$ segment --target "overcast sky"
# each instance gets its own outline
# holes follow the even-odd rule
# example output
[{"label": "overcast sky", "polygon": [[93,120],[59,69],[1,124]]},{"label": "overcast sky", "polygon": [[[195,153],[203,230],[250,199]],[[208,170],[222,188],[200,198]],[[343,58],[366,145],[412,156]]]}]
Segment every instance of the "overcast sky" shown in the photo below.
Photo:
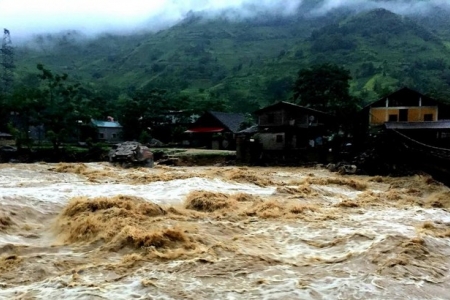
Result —
[{"label": "overcast sky", "polygon": [[12,34],[22,37],[35,33],[54,32],[70,29],[81,30],[86,33],[97,33],[105,31],[126,31],[144,27],[157,30],[181,20],[185,14],[191,10],[196,12],[203,11],[212,14],[228,8],[236,9],[244,15],[255,13],[255,8],[249,6],[256,3],[259,11],[276,11],[284,13],[294,12],[302,0],[175,0],[74,0],[0,0],[0,26],[8,28]]},{"label": "overcast sky", "polygon": [[[95,34],[103,32],[119,32],[128,33],[135,29],[141,29],[158,30],[174,24],[185,16],[188,11],[203,12],[210,16],[214,16],[224,9],[234,9],[233,16],[248,17],[263,12],[271,12],[279,14],[290,14],[296,12],[302,0],[128,0],[124,1],[112,0],[0,0],[0,27],[8,28],[16,41],[37,33],[52,33],[70,29],[79,30],[86,34]],[[339,7],[361,5],[367,8],[384,7],[400,13],[427,10],[430,4],[441,5],[448,4],[450,0],[402,0],[392,1],[358,0],[325,0],[325,4],[314,13],[322,14]]]}]

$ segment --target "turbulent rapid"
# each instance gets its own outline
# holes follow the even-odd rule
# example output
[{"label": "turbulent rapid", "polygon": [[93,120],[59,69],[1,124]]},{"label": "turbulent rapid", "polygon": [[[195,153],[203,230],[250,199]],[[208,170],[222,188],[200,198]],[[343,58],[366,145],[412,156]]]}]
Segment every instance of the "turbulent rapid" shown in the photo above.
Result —
[{"label": "turbulent rapid", "polygon": [[0,168],[0,299],[321,299],[447,299],[450,288],[450,190],[425,174],[408,177],[343,176],[317,168],[191,167],[166,167],[123,169],[100,163],[78,164],[2,164]]}]

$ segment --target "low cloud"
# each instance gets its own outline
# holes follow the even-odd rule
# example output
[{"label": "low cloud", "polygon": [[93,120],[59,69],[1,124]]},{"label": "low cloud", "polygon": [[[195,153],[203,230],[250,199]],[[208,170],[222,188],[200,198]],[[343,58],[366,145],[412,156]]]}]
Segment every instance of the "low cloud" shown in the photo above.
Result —
[{"label": "low cloud", "polygon": [[288,14],[295,13],[303,0],[146,0],[129,0],[125,1],[105,0],[42,0],[38,1],[22,0],[0,0],[0,26],[7,28],[19,39],[25,38],[34,34],[53,33],[68,30],[76,30],[88,35],[95,35],[103,32],[120,33],[129,33],[138,29],[143,29],[156,31],[172,25],[183,19],[189,12],[200,13],[213,17],[227,11],[227,17],[250,17],[261,13]]},{"label": "low cloud", "polygon": [[22,0],[0,0],[0,27],[8,28],[12,33],[14,41],[18,42],[37,34],[57,33],[62,31],[73,30],[81,32],[86,36],[92,36],[106,32],[111,33],[128,34],[140,30],[157,31],[171,26],[182,20],[190,13],[195,13],[210,18],[225,16],[231,19],[239,19],[253,17],[262,14],[282,15],[307,14],[315,16],[322,15],[339,8],[349,8],[357,11],[378,8],[384,8],[400,14],[426,13],[442,7],[450,8],[449,0],[325,0],[320,4],[316,4],[311,11],[305,11],[305,7],[311,7],[311,0],[129,0],[125,1],[109,0],[42,0],[38,1]]},{"label": "low cloud", "polygon": [[335,9],[344,8],[348,8],[357,11],[361,11],[379,8],[383,8],[402,15],[425,14],[432,12],[437,9],[450,9],[450,4],[448,0],[324,0],[322,4],[317,7],[310,12],[313,15],[324,15]]}]

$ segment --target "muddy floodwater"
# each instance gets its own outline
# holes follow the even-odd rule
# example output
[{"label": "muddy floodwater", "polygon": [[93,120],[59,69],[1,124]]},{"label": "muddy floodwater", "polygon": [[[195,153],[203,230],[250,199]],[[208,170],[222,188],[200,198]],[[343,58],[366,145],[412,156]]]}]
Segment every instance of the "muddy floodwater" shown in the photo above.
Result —
[{"label": "muddy floodwater", "polygon": [[0,168],[0,299],[339,299],[450,299],[450,190],[426,175],[395,178],[388,177],[344,176],[323,169],[230,167],[164,167],[129,169],[114,168],[106,163],[72,164],[2,164]]}]

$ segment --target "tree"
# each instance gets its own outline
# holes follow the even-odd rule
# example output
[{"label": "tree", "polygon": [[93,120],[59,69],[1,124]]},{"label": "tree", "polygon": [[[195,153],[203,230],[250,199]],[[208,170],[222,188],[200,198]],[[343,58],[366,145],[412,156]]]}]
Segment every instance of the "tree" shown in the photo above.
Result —
[{"label": "tree", "polygon": [[176,109],[171,98],[167,94],[166,90],[156,89],[141,89],[136,92],[129,98],[123,98],[119,100],[119,106],[121,113],[120,120],[123,127],[123,134],[125,139],[138,140],[142,135],[144,131],[149,131],[154,132],[155,128],[156,128],[167,123],[169,118],[166,113],[170,110]]},{"label": "tree", "polygon": [[68,74],[54,74],[49,70],[45,68],[42,64],[38,64],[37,68],[41,73],[37,76],[41,79],[40,96],[40,104],[46,107],[38,114],[38,120],[45,128],[47,138],[51,140],[55,151],[58,151],[61,144],[64,140],[70,136],[74,136],[77,129],[77,120],[88,120],[89,101],[86,99],[82,99],[79,93],[80,84],[68,84]]},{"label": "tree", "polygon": [[334,64],[324,63],[326,64],[317,65],[299,71],[298,76],[293,88],[294,102],[304,106],[332,114],[342,118],[354,112],[358,107],[359,100],[349,94],[349,81],[352,79],[349,71]]},{"label": "tree", "polygon": [[217,111],[227,112],[230,110],[229,101],[226,97],[221,97],[217,98],[212,96],[213,95],[208,95],[204,96],[200,95],[195,98],[192,99],[190,105],[191,108],[194,113],[201,114],[208,110]]},{"label": "tree", "polygon": [[8,115],[10,112],[7,106],[8,102],[7,96],[0,92],[0,132],[8,130],[7,129],[7,123]]},{"label": "tree", "polygon": [[17,147],[20,148],[24,146],[31,147],[33,141],[30,136],[30,126],[37,126],[46,131],[46,138],[51,141],[55,150],[59,150],[61,143],[70,137],[75,137],[79,125],[78,120],[88,121],[90,117],[90,112],[91,104],[89,98],[83,98],[79,91],[79,84],[73,84],[69,83],[67,74],[55,74],[45,68],[41,63],[36,66],[40,73],[34,75],[37,79],[36,81],[32,75],[28,75],[25,81],[20,85],[16,87],[12,95],[9,95],[4,102],[4,109],[12,116],[8,128],[15,138]]},{"label": "tree", "polygon": [[45,105],[42,100],[42,92],[37,88],[22,86],[20,86],[14,90],[13,94],[8,97],[4,106],[11,116],[14,116],[8,124],[8,129],[15,139],[16,145],[18,149],[22,149],[23,145],[30,149],[32,142],[29,130],[30,126],[40,125],[40,116],[45,109]]},{"label": "tree", "polygon": [[141,111],[140,110],[140,106],[137,100],[127,97],[119,97],[118,103],[120,114],[118,117],[120,122],[123,127],[122,133],[125,140],[137,140],[141,131],[141,126],[139,120]]},{"label": "tree", "polygon": [[286,98],[287,94],[289,93],[292,88],[293,83],[293,79],[289,76],[286,76],[282,78],[273,77],[266,81],[266,87],[267,85],[266,91],[270,98],[270,100],[278,100]]},{"label": "tree", "polygon": [[106,85],[97,85],[95,90],[89,89],[82,87],[79,88],[79,94],[82,99],[89,99],[89,113],[92,118],[97,119],[104,119],[108,116],[117,116],[117,100],[120,93],[120,89],[116,87],[111,86],[104,84]]}]

